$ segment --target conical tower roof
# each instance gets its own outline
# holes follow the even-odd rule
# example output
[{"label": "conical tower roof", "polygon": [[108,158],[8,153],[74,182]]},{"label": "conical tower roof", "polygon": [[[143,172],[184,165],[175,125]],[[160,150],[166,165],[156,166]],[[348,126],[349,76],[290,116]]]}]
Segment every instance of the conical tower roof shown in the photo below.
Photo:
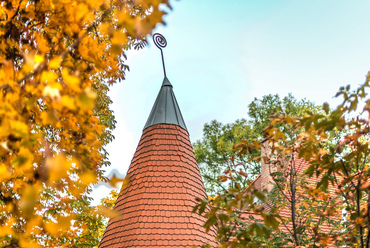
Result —
[{"label": "conical tower roof", "polygon": [[172,124],[180,126],[186,130],[186,126],[184,121],[179,107],[172,89],[173,88],[167,77],[165,77],[162,85],[148,119],[144,127],[144,129],[150,126],[157,124]]},{"label": "conical tower roof", "polygon": [[203,225],[206,219],[191,211],[197,203],[196,198],[202,199],[206,197],[206,193],[185,124],[168,79],[166,77],[162,86],[144,129],[143,133],[127,174],[130,181],[129,186],[122,189],[116,202],[115,209],[121,215],[110,220],[99,247],[190,247],[194,246],[199,247],[206,243],[214,245],[215,230],[213,228],[206,234]]}]

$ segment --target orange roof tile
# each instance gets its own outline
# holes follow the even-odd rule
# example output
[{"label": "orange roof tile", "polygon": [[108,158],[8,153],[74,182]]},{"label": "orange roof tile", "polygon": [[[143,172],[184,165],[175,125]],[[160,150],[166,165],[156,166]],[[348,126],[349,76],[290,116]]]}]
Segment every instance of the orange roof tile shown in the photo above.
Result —
[{"label": "orange roof tile", "polygon": [[[299,174],[303,174],[305,170],[309,167],[309,161],[302,158],[299,158],[297,154],[294,154],[295,163],[294,164],[295,169]],[[287,200],[287,206],[280,210],[279,214],[281,218],[285,220],[290,219],[292,215],[291,210],[289,206],[289,202]],[[324,233],[328,234],[333,230],[334,226],[326,222],[325,222],[320,225],[320,231]],[[261,182],[261,174],[259,174],[257,178],[248,186],[249,189],[253,184],[255,188],[262,191]],[[280,230],[288,234],[293,228],[292,222],[289,222],[285,225],[280,225]],[[259,215],[249,212],[243,212],[242,218],[247,219],[251,215],[258,220],[264,219]],[[309,178],[305,178],[306,181],[314,185],[317,181],[321,179],[321,176],[317,177],[315,175]],[[273,204],[274,199],[269,199],[265,204],[265,210],[269,210]],[[330,197],[335,197],[335,187],[330,187],[329,185],[328,192]],[[296,214],[299,220],[300,214],[298,210]],[[329,243],[328,247],[336,247]],[[318,217],[313,218],[317,219]]]},{"label": "orange roof tile", "polygon": [[202,226],[206,219],[191,211],[197,203],[196,198],[202,199],[206,197],[205,190],[187,131],[177,125],[163,124],[156,124],[145,129],[142,136],[127,174],[130,181],[129,185],[120,192],[114,209],[122,215],[110,220],[99,247],[181,247],[200,246],[205,243],[215,245],[214,238],[216,234],[214,229],[207,234]]}]

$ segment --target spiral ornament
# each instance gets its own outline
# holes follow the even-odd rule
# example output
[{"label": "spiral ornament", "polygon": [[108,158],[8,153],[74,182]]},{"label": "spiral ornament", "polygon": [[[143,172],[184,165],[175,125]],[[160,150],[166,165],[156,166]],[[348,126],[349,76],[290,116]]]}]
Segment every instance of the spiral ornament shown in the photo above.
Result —
[{"label": "spiral ornament", "polygon": [[161,52],[162,62],[164,74],[165,78],[166,76],[166,72],[164,60],[163,52],[162,48],[165,48],[167,46],[167,42],[163,35],[159,34],[160,33],[157,33],[153,34],[153,40],[155,45],[159,48]]},{"label": "spiral ornament", "polygon": [[167,42],[163,35],[159,34],[160,33],[155,33],[153,36],[153,40],[156,46],[160,49],[161,49],[167,46]]}]

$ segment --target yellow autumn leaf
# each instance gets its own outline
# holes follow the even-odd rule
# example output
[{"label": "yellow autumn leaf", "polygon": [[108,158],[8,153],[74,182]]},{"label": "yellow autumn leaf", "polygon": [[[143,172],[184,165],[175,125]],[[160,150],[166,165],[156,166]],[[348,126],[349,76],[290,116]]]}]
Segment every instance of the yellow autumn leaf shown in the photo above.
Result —
[{"label": "yellow autumn leaf", "polygon": [[98,210],[98,212],[105,216],[109,218],[114,218],[120,216],[120,213],[117,211],[104,207],[99,207]]},{"label": "yellow autumn leaf", "polygon": [[9,175],[9,171],[6,165],[4,164],[0,164],[0,181],[3,181],[8,178],[10,174]]},{"label": "yellow autumn leaf", "polygon": [[[6,207],[6,211],[12,211],[14,208],[13,204],[7,204]],[[1,232],[0,231],[0,233],[1,233]]]},{"label": "yellow autumn leaf", "polygon": [[[36,35],[37,46],[38,44],[38,50],[43,53],[48,53],[50,50],[49,44],[47,40],[43,37],[43,35],[36,34],[35,37]],[[44,60],[40,61],[41,62]]]},{"label": "yellow autumn leaf", "polygon": [[36,56],[35,54],[34,61],[37,65],[38,64],[43,62],[44,61],[44,57],[41,55],[37,54]]},{"label": "yellow autumn leaf", "polygon": [[37,243],[37,242],[31,240],[27,240],[22,238],[19,241],[19,243],[20,247],[35,248],[42,248],[42,246],[38,244]]},{"label": "yellow autumn leaf", "polygon": [[97,181],[97,177],[94,173],[88,172],[86,172],[81,175],[80,174],[80,179],[83,183],[87,184],[96,183]]},{"label": "yellow autumn leaf", "polygon": [[59,234],[59,228],[58,224],[51,221],[49,222],[48,222],[44,224],[46,231],[55,236]]},{"label": "yellow autumn leaf", "polygon": [[[160,11],[154,11],[146,18],[149,18],[150,22],[153,23],[163,23],[163,17],[164,13]],[[158,3],[159,5],[159,2]]]},{"label": "yellow autumn leaf", "polygon": [[113,45],[120,45],[122,46],[127,43],[127,38],[126,34],[120,31],[113,33],[113,37],[111,41]]},{"label": "yellow autumn leaf", "polygon": [[14,234],[14,230],[13,226],[16,221],[17,220],[13,217],[12,217],[7,220],[9,221],[7,221],[1,225],[0,226],[0,233],[3,235],[7,234],[9,235]]},{"label": "yellow autumn leaf", "polygon": [[68,109],[74,110],[76,109],[75,100],[75,99],[70,96],[66,95],[63,95],[61,99],[61,104],[65,107],[70,108]]},{"label": "yellow autumn leaf", "polygon": [[56,78],[56,75],[51,71],[44,71],[41,75],[41,82],[50,83],[51,83],[55,82]]},{"label": "yellow autumn leaf", "polygon": [[59,154],[54,157],[50,157],[46,159],[46,167],[48,168],[49,174],[49,182],[53,183],[59,180],[68,176],[67,171],[71,168],[72,164],[72,162],[67,160],[65,156],[61,154]]},{"label": "yellow autumn leaf", "polygon": [[33,185],[28,185],[24,188],[22,196],[21,195],[20,207],[23,216],[29,218],[34,214],[34,208],[37,202],[38,198],[38,192],[41,188],[41,186],[40,184],[37,184]]},{"label": "yellow autumn leaf", "polygon": [[87,87],[81,94],[80,93],[76,99],[76,105],[80,108],[85,111],[94,109],[96,94],[96,93],[92,91],[90,87]]},{"label": "yellow autumn leaf", "polygon": [[19,151],[12,161],[12,166],[19,167],[23,167],[24,170],[31,168],[33,164],[33,160],[34,156],[30,150],[28,148],[24,147],[20,147],[19,150]]},{"label": "yellow autumn leaf", "polygon": [[[7,141],[3,141],[1,142],[0,143],[0,156],[2,156],[11,152],[11,151],[8,146],[7,143]],[[1,168],[0,170],[0,176],[1,174]]]},{"label": "yellow autumn leaf", "polygon": [[48,65],[50,69],[55,69],[59,68],[61,61],[61,57],[59,56],[57,56],[52,59],[50,61]]},{"label": "yellow autumn leaf", "polygon": [[108,36],[110,33],[110,24],[106,23],[104,23],[100,25],[99,28],[99,32],[104,35]]},{"label": "yellow autumn leaf", "polygon": [[16,136],[17,137],[23,137],[27,136],[29,129],[29,127],[24,123],[20,121],[13,120],[9,120],[9,123],[12,134]]},{"label": "yellow autumn leaf", "polygon": [[74,9],[75,11],[74,15],[76,20],[79,21],[81,21],[81,19],[86,19],[89,14],[89,10],[87,5],[83,3],[79,3]]},{"label": "yellow autumn leaf", "polygon": [[79,197],[85,192],[86,188],[87,187],[71,187],[70,186],[69,191],[73,196],[77,198]]},{"label": "yellow autumn leaf", "polygon": [[[4,137],[4,138],[8,136],[11,131],[10,128],[9,124],[9,120],[8,119],[4,119],[0,126],[0,137]],[[0,111],[1,113],[1,109]]]},{"label": "yellow autumn leaf", "polygon": [[65,232],[69,230],[71,225],[71,222],[74,218],[75,220],[75,214],[72,214],[70,215],[65,216],[61,215],[57,216],[56,221],[57,219],[58,227],[63,231],[61,232]]},{"label": "yellow autumn leaf", "polygon": [[128,186],[129,180],[126,176],[126,178],[122,178],[116,175],[118,174],[114,173],[113,174],[108,180],[109,185],[115,188],[117,188],[121,182],[122,184],[122,188],[126,186],[127,184]]},{"label": "yellow autumn leaf", "polygon": [[76,92],[81,92],[80,83],[80,79],[77,77],[69,74],[68,70],[65,68],[63,68],[62,73],[64,81],[64,83],[70,87],[70,88]]},{"label": "yellow autumn leaf", "polygon": [[323,156],[329,152],[328,150],[323,150],[325,149],[320,148],[318,153],[322,156]]},{"label": "yellow autumn leaf", "polygon": [[40,115],[41,123],[44,125],[56,125],[56,123],[58,120],[59,119],[55,112],[56,111],[50,110],[52,111],[43,111]]},{"label": "yellow autumn leaf", "polygon": [[32,53],[25,53],[23,56],[25,61],[25,65],[27,65],[27,71],[32,70],[36,67],[37,64],[35,60],[35,55]]},{"label": "yellow autumn leaf", "polygon": [[52,86],[49,85],[45,87],[43,91],[43,96],[46,97],[50,97],[52,100],[59,101],[61,100],[60,90],[57,88],[52,87]]}]

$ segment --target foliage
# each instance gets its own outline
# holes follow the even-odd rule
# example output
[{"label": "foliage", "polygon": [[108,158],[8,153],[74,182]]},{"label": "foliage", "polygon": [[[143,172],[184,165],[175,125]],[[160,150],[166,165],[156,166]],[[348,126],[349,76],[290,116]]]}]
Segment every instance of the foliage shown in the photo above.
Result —
[{"label": "foliage", "polygon": [[[247,156],[239,157],[235,161],[231,162],[230,158],[233,154],[232,145],[238,142],[239,140],[249,138],[256,138],[254,131],[246,120],[242,119],[235,122],[236,123],[223,125],[223,124],[214,120],[209,124],[208,123],[204,125],[203,134],[203,139],[193,144],[195,154],[204,183],[206,190],[209,195],[215,195],[217,192],[226,191],[227,186],[218,180],[217,179],[222,176],[224,171],[227,170],[239,169],[244,171],[248,171],[249,164],[247,163],[248,157]],[[241,176],[237,178],[238,183],[244,186],[248,185],[248,177]],[[253,164],[249,171],[253,175],[258,174],[259,169],[258,169],[257,165]]]},{"label": "foliage", "polygon": [[[229,188],[228,192],[224,194],[220,194],[215,197],[201,201],[198,205],[194,207],[193,212],[197,212],[206,216],[207,220],[204,225],[207,232],[214,224],[217,228],[217,234],[216,239],[219,244],[217,247],[260,247],[259,239],[270,238],[271,233],[271,229],[277,229],[278,225],[277,218],[278,209],[274,208],[267,212],[263,205],[268,201],[265,194],[252,186],[245,189],[241,188],[239,184],[235,183],[236,187]],[[233,176],[229,176],[229,180],[233,180]],[[257,215],[257,218],[252,217]]]},{"label": "foliage", "polygon": [[[239,175],[235,175],[235,179],[242,187],[246,187],[260,172],[260,164],[250,160],[250,158],[261,155],[256,149],[255,152],[250,154],[244,154],[235,158],[233,157],[234,153],[232,146],[242,140],[246,140],[250,141],[263,139],[263,130],[269,123],[271,114],[285,113],[293,116],[300,117],[309,112],[317,113],[321,108],[308,100],[304,99],[298,100],[291,94],[283,98],[278,95],[270,95],[263,96],[261,100],[256,98],[248,105],[248,119],[240,119],[231,124],[223,124],[214,120],[204,125],[203,132],[203,138],[193,144],[196,158],[204,181],[208,195],[214,195],[220,192],[225,191],[230,184],[225,184],[216,179],[223,175],[224,170],[231,170],[242,171],[249,176]],[[234,158],[232,162],[230,158]]]},{"label": "foliage", "polygon": [[74,207],[80,209],[81,213],[78,215],[77,220],[82,224],[81,227],[84,231],[77,237],[71,240],[67,238],[65,240],[65,245],[69,247],[98,247],[105,230],[108,222],[108,218],[117,215],[113,212],[113,208],[118,196],[118,190],[112,190],[109,195],[109,196],[101,199],[101,204],[97,206],[91,207],[89,197],[84,197],[82,201],[75,202],[78,206]]},{"label": "foliage", "polygon": [[96,239],[89,236],[96,227],[90,217],[89,199],[87,195],[91,190],[91,184],[104,179],[102,167],[109,165],[104,145],[113,139],[111,132],[115,123],[113,115],[109,108],[110,100],[107,95],[108,86],[118,80],[122,80],[128,67],[124,62],[125,54],[123,50],[132,47],[139,48],[145,44],[145,39],[162,19],[165,12],[159,6],[163,2],[170,8],[168,1],[146,0],[10,0],[1,2],[0,9],[0,190],[0,245],[10,247],[62,247],[93,246]]},{"label": "foliage", "polygon": [[112,212],[115,204],[119,194],[120,193],[116,190],[111,190],[110,195],[101,199],[101,204],[96,207],[95,210],[97,214],[96,216],[95,214],[97,221],[95,221],[95,223],[99,223],[99,226],[94,228],[92,231],[93,234],[97,235],[97,239],[99,244],[102,238],[109,220],[107,217],[110,217],[116,213]]},{"label": "foliage", "polygon": [[101,199],[101,205],[97,206],[100,207],[102,207],[110,209],[113,209],[117,199],[119,195],[119,192],[116,190],[111,190],[108,197],[105,197]]},{"label": "foliage", "polygon": [[[333,236],[341,234],[342,230],[341,221],[342,221],[341,214],[343,209],[341,198],[330,190],[317,183],[318,177],[310,177],[302,172],[307,168],[307,163],[297,157],[296,143],[288,146],[287,142],[283,142],[277,147],[272,147],[272,153],[263,156],[269,169],[274,188],[267,194],[267,198],[270,199],[266,205],[267,209],[273,207],[278,209],[280,226],[279,230],[273,232],[274,238],[279,237],[279,240],[266,238],[255,241],[262,245],[266,243],[273,247],[290,246],[318,247],[321,246],[326,247],[328,242]],[[289,139],[288,143],[292,143]]]},{"label": "foliage", "polygon": [[[239,218],[237,227],[242,226],[243,237],[248,243],[242,243],[239,238],[235,239],[236,232],[218,232],[218,238],[221,242],[221,247],[256,247],[260,246],[279,247],[283,246],[308,247],[326,247],[330,245],[338,247],[370,247],[370,241],[370,179],[369,158],[370,152],[369,145],[370,123],[370,100],[365,92],[369,88],[370,72],[364,84],[351,92],[350,86],[342,87],[336,96],[343,96],[343,103],[331,111],[327,102],[323,106],[323,113],[310,113],[300,118],[290,116],[283,113],[279,115],[274,115],[270,124],[264,129],[267,141],[272,150],[270,156],[263,156],[255,159],[264,161],[276,166],[280,169],[271,172],[275,189],[266,197],[275,203],[261,202],[263,211],[258,214],[253,211],[255,217],[260,219],[267,214],[279,214],[274,217],[279,220],[279,228],[265,231],[262,238],[251,239],[252,233],[250,227],[256,223]],[[205,225],[217,223],[225,229],[225,225],[231,226],[233,222],[224,224],[223,220],[229,219],[237,213],[246,210],[255,209],[256,202],[249,202],[246,206],[236,204],[231,201],[221,203],[214,201],[211,209],[205,212],[210,221]],[[233,193],[232,199],[237,199],[241,202],[251,198],[250,194],[260,197],[260,192],[255,190],[253,185],[242,191],[237,188],[230,188],[227,194],[220,195],[216,197],[222,199]],[[245,140],[233,147],[243,152],[255,149],[260,149],[260,144],[249,142]],[[307,161],[308,167],[301,173],[294,169],[294,164],[299,159]],[[334,130],[341,135],[341,139],[334,139],[329,135]],[[264,219],[261,228],[271,226],[271,221]],[[281,125],[291,129],[291,136],[281,129]],[[283,218],[283,211],[289,212],[288,218]],[[287,243],[281,243],[285,238]],[[223,211],[218,211],[222,207]]]}]

